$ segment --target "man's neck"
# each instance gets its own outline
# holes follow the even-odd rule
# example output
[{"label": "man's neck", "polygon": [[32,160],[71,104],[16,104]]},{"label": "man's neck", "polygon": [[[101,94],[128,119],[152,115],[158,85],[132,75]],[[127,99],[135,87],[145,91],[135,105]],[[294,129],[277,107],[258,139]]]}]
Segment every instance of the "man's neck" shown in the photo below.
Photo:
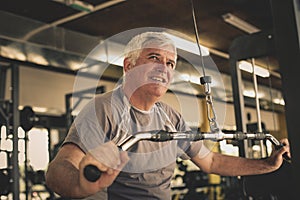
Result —
[{"label": "man's neck", "polygon": [[141,110],[148,111],[151,109],[158,100],[157,98],[149,97],[147,97],[143,95],[138,95],[138,94],[136,95],[132,95],[130,99],[129,100],[131,105],[132,105],[137,108]]},{"label": "man's neck", "polygon": [[148,111],[149,111],[160,98],[152,95],[148,95],[148,94],[142,91],[139,91],[139,89],[133,92],[130,91],[124,87],[124,92],[131,105],[141,110]]}]

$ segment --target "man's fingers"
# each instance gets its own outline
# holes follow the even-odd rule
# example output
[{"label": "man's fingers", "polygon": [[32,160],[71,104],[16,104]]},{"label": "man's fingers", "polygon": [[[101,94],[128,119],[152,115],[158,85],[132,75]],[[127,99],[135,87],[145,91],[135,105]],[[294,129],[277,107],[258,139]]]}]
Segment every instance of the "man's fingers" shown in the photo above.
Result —
[{"label": "man's fingers", "polygon": [[[94,165],[96,167],[102,172],[110,176],[119,174],[119,173],[129,160],[129,159],[128,155],[126,151],[120,151],[117,149],[117,151],[107,155],[103,155],[99,160],[100,153],[103,153],[109,149],[107,148],[112,146],[110,145],[104,145],[106,146],[101,146],[92,150],[88,152],[85,159],[85,163],[90,165]],[[105,160],[104,158],[110,157],[109,156],[113,157],[112,158]],[[95,158],[95,153],[96,155],[97,158]],[[113,151],[115,150],[110,150]]]},{"label": "man's fingers", "polygon": [[129,158],[127,152],[123,151],[121,151],[120,154],[120,158],[121,162],[117,167],[117,168],[113,170],[114,175],[117,176],[123,168],[127,163],[129,160]]},{"label": "man's fingers", "polygon": [[287,161],[291,161],[291,156],[289,142],[287,138],[283,138],[285,139],[281,139],[280,142],[282,145],[282,147],[278,149],[278,153]]},{"label": "man's fingers", "polygon": [[91,155],[99,162],[110,168],[116,168],[119,164],[120,166],[121,161],[118,147],[112,142],[109,142],[105,143],[96,148],[90,150],[89,153]]},{"label": "man's fingers", "polygon": [[121,153],[120,151],[121,165],[125,166],[125,165],[129,160],[130,159],[127,152],[126,151],[122,151]]},{"label": "man's fingers", "polygon": [[115,170],[111,168],[107,168],[109,169],[105,172],[109,175],[113,175]]}]

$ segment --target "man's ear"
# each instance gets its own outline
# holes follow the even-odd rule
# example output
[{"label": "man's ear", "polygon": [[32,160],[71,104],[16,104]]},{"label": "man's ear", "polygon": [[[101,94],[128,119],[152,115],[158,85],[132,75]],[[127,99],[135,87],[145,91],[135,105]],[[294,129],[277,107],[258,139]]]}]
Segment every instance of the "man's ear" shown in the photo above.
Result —
[{"label": "man's ear", "polygon": [[123,62],[124,72],[126,72],[132,68],[132,64],[129,60],[128,58],[125,58]]}]

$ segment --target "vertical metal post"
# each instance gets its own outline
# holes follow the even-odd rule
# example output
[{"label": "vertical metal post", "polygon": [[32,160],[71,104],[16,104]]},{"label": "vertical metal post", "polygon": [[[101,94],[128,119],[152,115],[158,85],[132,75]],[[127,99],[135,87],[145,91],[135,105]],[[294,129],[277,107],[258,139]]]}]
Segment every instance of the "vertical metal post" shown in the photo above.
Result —
[{"label": "vertical metal post", "polygon": [[67,94],[66,96],[65,94],[65,100],[66,114],[66,118],[67,128],[69,128],[71,126],[72,122],[72,115],[71,100],[72,96],[71,94]]},{"label": "vertical metal post", "polygon": [[7,66],[0,66],[0,100],[3,100],[5,97],[6,81],[7,70]]},{"label": "vertical metal post", "polygon": [[13,120],[13,130],[12,128],[13,134],[13,150],[12,157],[13,165],[12,169],[13,187],[13,200],[19,200],[20,196],[19,197],[20,192],[19,177],[19,163],[18,156],[19,152],[18,147],[19,136],[18,135],[18,130],[20,121],[20,117],[18,108],[19,104],[19,66],[15,64],[11,64],[11,87],[12,85],[11,92],[12,100]]},{"label": "vertical metal post", "polygon": [[29,198],[29,184],[28,177],[29,179],[28,174],[28,162],[29,164],[28,155],[28,143],[29,139],[28,137],[28,133],[26,130],[25,134],[24,139],[25,158],[24,165],[25,187],[25,200],[28,200]]},{"label": "vertical metal post", "polygon": [[[255,98],[256,112],[257,118],[258,132],[262,132],[263,131],[262,129],[261,114],[260,109],[260,105],[258,93],[258,89],[257,78],[255,72],[255,59],[253,58],[251,58],[251,62],[253,71],[252,74],[254,90]],[[265,148],[262,140],[260,140],[259,143],[260,143],[261,155],[262,159],[264,157],[266,157]]]},{"label": "vertical metal post", "polygon": [[[232,83],[234,100],[234,105],[235,115],[237,130],[238,131],[246,132],[247,131],[246,127],[246,123],[244,107],[244,99],[242,89],[242,78],[240,70],[236,59],[232,58],[230,58],[230,63],[232,79]],[[239,155],[243,157],[252,157],[252,155],[248,150],[248,142],[249,141],[246,140],[239,142]]]}]

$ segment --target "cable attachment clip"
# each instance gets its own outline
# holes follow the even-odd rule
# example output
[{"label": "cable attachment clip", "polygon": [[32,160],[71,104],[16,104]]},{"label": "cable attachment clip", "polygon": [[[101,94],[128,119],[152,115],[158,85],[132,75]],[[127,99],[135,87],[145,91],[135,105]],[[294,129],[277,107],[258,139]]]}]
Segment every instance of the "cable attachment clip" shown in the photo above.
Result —
[{"label": "cable attachment clip", "polygon": [[204,77],[200,77],[200,81],[201,85],[204,85],[205,93],[205,94],[209,94],[210,96],[211,91],[210,87],[211,81],[211,76],[202,76]]},{"label": "cable attachment clip", "polygon": [[209,122],[211,132],[213,133],[220,132],[220,130],[218,124],[216,120],[216,115],[211,94],[211,86],[210,88],[211,80],[211,76],[202,76],[204,77],[200,77],[200,82],[203,86],[204,84],[204,90],[205,98],[207,106],[207,114]]}]

